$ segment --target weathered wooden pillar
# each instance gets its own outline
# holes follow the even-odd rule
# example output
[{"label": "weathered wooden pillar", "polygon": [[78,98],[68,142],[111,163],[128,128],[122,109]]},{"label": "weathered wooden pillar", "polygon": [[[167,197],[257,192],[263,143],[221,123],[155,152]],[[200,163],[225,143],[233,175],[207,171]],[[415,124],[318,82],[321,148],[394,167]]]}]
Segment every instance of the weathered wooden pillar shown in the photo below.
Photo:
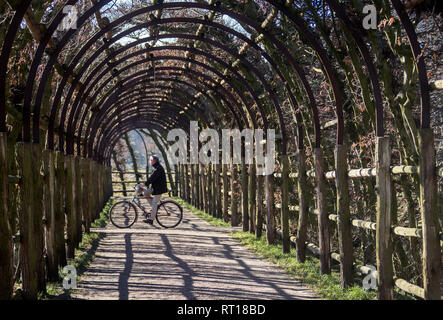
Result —
[{"label": "weathered wooden pillar", "polygon": [[[82,177],[81,181],[82,185],[82,204],[83,222],[85,233],[89,233],[90,231],[91,222],[89,200],[90,187],[89,182],[90,184],[89,169],[89,163],[87,159],[81,159],[81,167]],[[107,193],[109,197],[110,190],[108,189]],[[107,187],[108,187],[109,189],[109,184]]]},{"label": "weathered wooden pillar", "polygon": [[215,216],[214,215],[213,207],[214,209],[213,202],[213,175],[212,164],[210,163],[208,164],[207,177],[207,182],[208,202],[208,208],[209,212],[208,212],[211,216]]},{"label": "weathered wooden pillar", "polygon": [[306,246],[308,223],[309,208],[307,192],[308,192],[307,187],[306,164],[306,158],[305,149],[298,149],[298,178],[297,191],[299,198],[299,211],[298,226],[296,242],[296,253],[297,261],[301,263],[305,262],[306,256]]},{"label": "weathered wooden pillar", "polygon": [[42,168],[44,175],[43,198],[43,210],[46,248],[47,260],[47,278],[51,281],[58,281],[58,266],[56,262],[55,249],[55,236],[54,232],[55,228],[54,209],[55,175],[55,156],[52,150],[46,149],[42,151]]},{"label": "weathered wooden pillar", "polygon": [[99,217],[100,213],[102,210],[104,206],[103,187],[103,166],[102,164],[98,162],[97,164],[98,172],[98,187],[99,205],[99,209],[97,213],[97,217]]},{"label": "weathered wooden pillar", "polygon": [[[66,207],[67,249],[67,258],[73,259],[75,254],[76,236],[76,203],[77,199],[76,190],[76,183],[75,185],[76,178],[75,163],[73,155],[65,155],[65,161],[66,177],[65,181],[66,201]],[[97,180],[95,183],[97,184]]]},{"label": "weathered wooden pillar", "polygon": [[66,256],[65,224],[66,200],[66,189],[65,182],[66,176],[64,154],[59,151],[55,151],[55,177],[54,200],[53,211],[54,209],[54,239],[55,247],[54,252],[57,265],[63,267],[67,265]]},{"label": "weathered wooden pillar", "polygon": [[229,222],[229,197],[228,190],[229,192],[228,172],[228,167],[227,163],[222,165],[223,179],[223,218],[225,222]]},{"label": "weathered wooden pillar", "polygon": [[212,210],[213,214],[211,214],[215,217],[217,217],[217,204],[218,200],[216,180],[216,164],[211,164],[212,174],[212,186],[211,190],[212,200]]},{"label": "weathered wooden pillar", "polygon": [[29,299],[36,300],[39,292],[45,292],[45,288],[44,247],[43,210],[42,206],[43,190],[43,185],[40,170],[41,159],[40,148],[38,144],[20,142],[16,144],[16,157],[18,170],[21,177],[21,182],[19,192],[19,201],[18,206],[20,234],[21,243],[20,250],[23,290],[23,299]]},{"label": "weathered wooden pillar", "polygon": [[199,172],[199,181],[200,179],[199,186],[199,200],[200,204],[199,205],[199,209],[203,211],[204,209],[204,188],[203,184],[204,176],[204,169],[203,164],[200,163],[198,166]]},{"label": "weathered wooden pillar", "polygon": [[420,129],[420,208],[422,221],[423,243],[423,279],[425,299],[430,300],[441,300],[441,294],[440,285],[441,281],[441,252],[439,235],[440,229],[438,217],[437,194],[437,182],[435,163],[435,159],[434,138],[432,129]]},{"label": "weathered wooden pillar", "polygon": [[197,208],[201,207],[200,206],[200,175],[199,164],[195,164],[194,166],[195,178],[195,202],[194,206]]},{"label": "weathered wooden pillar", "polygon": [[183,199],[183,185],[182,172],[183,174],[182,165],[180,164],[177,165],[178,170],[179,180],[179,197]]},{"label": "weathered wooden pillar", "polygon": [[174,166],[174,172],[175,188],[173,194],[173,196],[177,197],[178,195],[178,191],[180,187],[179,184],[180,184],[179,175],[179,167],[176,163]]},{"label": "weathered wooden pillar", "polygon": [[75,175],[75,185],[76,199],[75,205],[76,207],[75,211],[76,217],[75,221],[76,229],[76,248],[78,248],[82,240],[82,222],[83,218],[82,207],[82,198],[83,200],[82,191],[82,173],[80,161],[80,157],[74,155]]},{"label": "weathered wooden pillar", "polygon": [[377,201],[376,236],[376,249],[378,293],[378,299],[383,300],[389,300],[393,299],[393,274],[392,251],[391,226],[391,205],[392,199],[391,176],[390,172],[391,152],[389,141],[389,137],[376,137],[376,170],[377,174],[376,179]]},{"label": "weathered wooden pillar", "polygon": [[256,183],[257,185],[256,173],[255,160],[254,163],[250,164],[249,167],[250,172],[249,173],[249,181],[248,185],[249,189],[249,197],[248,195],[249,203],[249,213],[250,217],[249,222],[249,232],[253,234],[255,233],[256,213],[257,204],[256,203]]},{"label": "weathered wooden pillar", "polygon": [[202,184],[203,197],[204,211],[207,213],[209,213],[209,202],[207,186],[207,174],[206,165],[202,165],[202,179],[203,177]]},{"label": "weathered wooden pillar", "polygon": [[246,164],[244,154],[241,159],[241,193],[242,215],[242,230],[245,232],[249,231],[249,227],[248,196],[248,172]]},{"label": "weathered wooden pillar", "polygon": [[282,205],[281,210],[282,237],[282,247],[283,253],[289,253],[291,246],[290,241],[289,218],[289,189],[288,191],[289,185],[289,159],[287,155],[281,155],[282,176],[281,179],[282,183],[281,188]]},{"label": "weathered wooden pillar", "polygon": [[350,216],[349,201],[349,191],[347,167],[347,150],[345,145],[337,145],[335,151],[336,188],[337,192],[337,213],[338,217],[337,221],[338,239],[338,244],[340,252],[340,265],[341,285],[343,288],[351,286],[353,283],[353,251]]},{"label": "weathered wooden pillar", "polygon": [[260,175],[257,176],[257,193],[256,191],[257,207],[256,227],[255,234],[256,238],[260,238],[262,236],[264,215],[264,208],[263,204],[264,198],[264,176],[260,174]]},{"label": "weathered wooden pillar", "polygon": [[314,151],[316,190],[317,196],[318,222],[319,245],[320,253],[320,274],[330,274],[331,271],[330,266],[330,244],[329,229],[328,225],[329,223],[326,200],[326,193],[324,171],[324,161],[323,152],[321,148],[315,148]]},{"label": "weathered wooden pillar", "polygon": [[236,226],[239,224],[238,209],[238,197],[239,195],[237,191],[238,185],[237,169],[237,165],[231,162],[231,226]]},{"label": "weathered wooden pillar", "polygon": [[0,300],[7,300],[11,298],[13,290],[13,280],[14,276],[13,261],[13,250],[12,233],[9,219],[8,202],[9,204],[8,191],[8,174],[7,170],[8,166],[7,155],[7,134],[3,132],[0,132],[0,210],[0,288]]},{"label": "weathered wooden pillar", "polygon": [[190,195],[191,203],[194,207],[195,205],[195,197],[196,199],[195,192],[195,165],[193,164],[191,164],[189,165],[190,169],[190,187],[191,197]]},{"label": "weathered wooden pillar", "polygon": [[223,217],[222,208],[222,194],[221,175],[221,164],[215,164],[215,178],[216,176],[215,182],[216,190],[215,194],[216,204],[216,217],[221,219]]},{"label": "weathered wooden pillar", "polygon": [[274,244],[276,240],[276,232],[275,211],[274,194],[273,179],[274,181],[273,173],[265,176],[265,183],[266,205],[266,236],[268,244]]},{"label": "weathered wooden pillar", "polygon": [[89,158],[86,160],[88,161],[89,169],[89,182],[90,180],[89,189],[89,213],[91,224],[96,218],[96,214],[98,205],[97,204],[97,188],[96,179],[95,162],[93,159]]},{"label": "weathered wooden pillar", "polygon": [[185,194],[186,200],[189,204],[190,202],[190,192],[189,175],[189,165],[187,164],[184,165],[185,171],[185,191],[186,189]]}]

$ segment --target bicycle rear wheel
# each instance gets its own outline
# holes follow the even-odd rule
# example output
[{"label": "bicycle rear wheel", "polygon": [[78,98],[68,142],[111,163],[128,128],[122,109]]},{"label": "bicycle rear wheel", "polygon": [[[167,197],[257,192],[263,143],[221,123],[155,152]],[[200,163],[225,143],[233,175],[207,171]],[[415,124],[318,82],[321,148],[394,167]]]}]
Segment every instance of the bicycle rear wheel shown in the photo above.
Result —
[{"label": "bicycle rear wheel", "polygon": [[136,222],[138,215],[135,205],[128,201],[124,200],[123,201],[119,201],[115,203],[112,207],[110,211],[110,219],[113,225],[119,228],[128,228],[132,226]]},{"label": "bicycle rear wheel", "polygon": [[163,202],[159,205],[157,210],[156,219],[159,224],[160,225],[165,228],[173,228],[177,226],[182,221],[183,215],[183,208],[179,204],[172,200],[168,200]]}]

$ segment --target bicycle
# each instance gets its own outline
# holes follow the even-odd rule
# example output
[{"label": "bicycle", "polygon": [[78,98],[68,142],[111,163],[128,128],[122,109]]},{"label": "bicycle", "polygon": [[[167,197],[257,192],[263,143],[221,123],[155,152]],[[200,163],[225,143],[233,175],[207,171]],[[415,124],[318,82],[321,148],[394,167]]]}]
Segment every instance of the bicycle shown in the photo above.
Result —
[{"label": "bicycle", "polygon": [[[138,219],[138,209],[142,210],[144,216],[148,218],[149,214],[141,203],[140,199],[143,193],[143,189],[137,186],[136,187],[132,200],[122,200],[115,203],[110,210],[110,220],[115,227],[120,228],[131,228]],[[157,209],[156,220],[159,224],[161,226],[165,228],[173,228],[179,225],[183,217],[183,208],[176,202],[172,200],[160,200]]]}]

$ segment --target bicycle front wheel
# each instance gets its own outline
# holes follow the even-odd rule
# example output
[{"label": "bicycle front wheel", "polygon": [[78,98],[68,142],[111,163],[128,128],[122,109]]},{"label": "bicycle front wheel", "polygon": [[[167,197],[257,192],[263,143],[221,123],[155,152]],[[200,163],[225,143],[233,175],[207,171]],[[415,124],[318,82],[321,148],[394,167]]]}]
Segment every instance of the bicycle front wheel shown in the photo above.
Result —
[{"label": "bicycle front wheel", "polygon": [[159,205],[157,210],[156,219],[159,224],[160,225],[165,228],[173,228],[177,226],[182,221],[183,215],[183,208],[179,204],[171,200],[163,202]]},{"label": "bicycle front wheel", "polygon": [[136,222],[138,215],[137,210],[134,204],[128,201],[122,200],[124,201],[119,201],[115,203],[112,207],[110,211],[110,220],[115,227],[119,228],[128,228],[132,226]]}]

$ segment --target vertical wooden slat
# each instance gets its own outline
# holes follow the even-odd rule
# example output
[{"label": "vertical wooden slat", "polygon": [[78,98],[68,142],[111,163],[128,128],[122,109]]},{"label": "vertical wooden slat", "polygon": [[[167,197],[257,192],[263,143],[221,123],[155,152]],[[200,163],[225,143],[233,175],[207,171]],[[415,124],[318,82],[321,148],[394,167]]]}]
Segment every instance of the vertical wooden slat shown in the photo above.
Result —
[{"label": "vertical wooden slat", "polygon": [[184,181],[185,185],[185,198],[188,203],[190,203],[190,198],[189,181],[189,166],[190,165],[186,164],[184,166],[185,177]]},{"label": "vertical wooden slat", "polygon": [[296,242],[296,253],[297,261],[301,263],[305,262],[306,256],[306,246],[308,223],[309,207],[307,193],[308,192],[307,188],[306,165],[306,155],[304,149],[298,149],[298,179],[297,190],[299,198],[299,211],[298,226]]},{"label": "vertical wooden slat", "polygon": [[213,216],[214,216],[214,212],[213,207],[214,209],[213,202],[213,175],[212,164],[208,164],[207,177],[207,182],[208,202],[208,208],[209,212],[208,213]]},{"label": "vertical wooden slat", "polygon": [[[66,208],[67,248],[67,257],[73,260],[75,253],[76,227],[76,221],[75,223],[76,216],[75,207],[76,199],[76,194],[75,190],[76,188],[75,181],[76,175],[74,161],[74,155],[65,155],[65,161],[66,177],[65,181],[66,201]],[[97,184],[97,181],[94,183]]]},{"label": "vertical wooden slat", "polygon": [[282,235],[282,249],[283,253],[289,253],[291,244],[290,245],[289,214],[289,201],[288,197],[289,197],[288,193],[289,175],[289,159],[287,155],[282,155],[281,158],[282,173],[281,182],[282,180],[281,191],[282,202],[281,213]]},{"label": "vertical wooden slat", "polygon": [[236,226],[239,224],[238,209],[238,199],[237,186],[238,182],[236,181],[237,179],[237,165],[231,162],[231,226]]},{"label": "vertical wooden slat", "polygon": [[324,163],[323,150],[320,148],[315,148],[314,151],[315,173],[316,187],[318,216],[318,228],[320,256],[320,274],[330,274],[331,271],[330,266],[330,244],[329,229],[328,225],[329,223],[326,200],[326,190],[324,172]]},{"label": "vertical wooden slat", "polygon": [[195,189],[196,185],[195,184],[195,164],[190,164],[190,185],[191,197],[190,195],[191,203],[194,207],[195,205],[195,198],[196,200]]},{"label": "vertical wooden slat", "polygon": [[223,163],[222,167],[223,181],[223,218],[225,222],[229,222],[229,195],[228,193],[229,189],[228,174],[227,175],[228,169],[228,165]]},{"label": "vertical wooden slat", "polygon": [[393,297],[393,274],[392,255],[391,222],[391,208],[392,194],[390,168],[391,152],[389,142],[389,137],[376,137],[376,167],[377,177],[376,175],[377,205],[376,234],[376,253],[378,281],[378,299],[383,300],[391,300]]},{"label": "vertical wooden slat", "polygon": [[245,158],[246,157],[242,156],[241,161],[241,193],[242,215],[242,230],[245,232],[249,231],[249,222],[248,201],[248,177],[247,166],[245,163]]},{"label": "vertical wooden slat", "polygon": [[219,164],[215,164],[215,182],[216,190],[215,194],[216,204],[216,217],[221,219],[222,217],[222,194],[221,187],[222,189],[221,182],[221,165]]},{"label": "vertical wooden slat", "polygon": [[[90,231],[91,219],[90,215],[89,196],[89,191],[90,193],[89,186],[90,181],[89,172],[89,164],[87,159],[81,159],[81,164],[82,178],[81,182],[82,184],[82,206],[83,220],[83,224],[85,229],[85,233],[89,233]],[[110,192],[109,188],[107,192],[109,197]],[[109,175],[108,178],[108,189],[109,187]],[[108,176],[110,172],[108,169]]]},{"label": "vertical wooden slat", "polygon": [[65,225],[65,210],[66,203],[65,178],[65,165],[64,154],[59,151],[55,151],[55,177],[54,200],[53,211],[54,209],[54,226],[55,248],[55,253],[57,265],[63,267],[67,264],[66,257]]},{"label": "vertical wooden slat", "polygon": [[265,176],[265,182],[266,206],[266,236],[268,244],[274,244],[276,240],[275,213],[274,194],[273,179],[274,181],[273,173]]},{"label": "vertical wooden slat", "polygon": [[[82,240],[82,222],[83,216],[82,211],[82,186],[81,182],[82,178],[82,172],[80,164],[80,157],[76,156],[74,158],[75,173],[76,171],[75,180],[75,190],[76,196],[75,201],[75,207],[76,205],[75,212],[76,216],[75,220],[76,232],[76,248],[78,248]],[[103,182],[100,183],[103,185]]]},{"label": "vertical wooden slat", "polygon": [[256,172],[255,161],[248,167],[250,168],[249,181],[249,197],[248,195],[249,203],[249,211],[250,217],[249,232],[253,234],[255,233],[256,213],[256,189],[257,179]]},{"label": "vertical wooden slat", "polygon": [[351,228],[349,202],[349,190],[347,168],[347,153],[345,145],[337,145],[335,151],[336,184],[337,194],[337,212],[338,218],[337,222],[338,238],[338,242],[340,253],[340,263],[341,287],[350,287],[353,283],[353,252]]},{"label": "vertical wooden slat", "polygon": [[16,157],[19,174],[22,177],[19,192],[19,201],[18,206],[20,234],[21,241],[20,252],[22,274],[23,296],[26,299],[37,299],[38,293],[45,290],[45,280],[43,254],[43,245],[42,200],[43,193],[40,172],[40,154],[39,145],[34,145],[30,143],[18,142],[16,145]]},{"label": "vertical wooden slat", "polygon": [[56,260],[55,228],[54,205],[55,171],[53,150],[44,149],[42,153],[42,160],[44,176],[43,199],[43,206],[45,225],[45,236],[47,259],[47,277],[50,281],[54,281],[58,280],[58,266]]},{"label": "vertical wooden slat", "polygon": [[432,129],[420,129],[420,208],[422,221],[423,239],[423,279],[425,300],[441,300],[441,294],[440,285],[441,279],[441,254],[439,234],[440,228],[438,219],[436,174],[435,159],[434,138]]},{"label": "vertical wooden slat", "polygon": [[257,181],[256,204],[257,208],[256,221],[256,225],[255,234],[256,238],[260,238],[262,235],[263,226],[264,210],[263,206],[264,194],[264,176],[260,174],[260,175],[257,176]]},{"label": "vertical wooden slat", "polygon": [[7,170],[8,166],[7,157],[7,138],[6,133],[0,131],[0,212],[0,290],[0,300],[6,300],[11,298],[13,287],[13,252],[12,233],[9,218],[8,204],[9,200],[8,195],[8,174]]}]

